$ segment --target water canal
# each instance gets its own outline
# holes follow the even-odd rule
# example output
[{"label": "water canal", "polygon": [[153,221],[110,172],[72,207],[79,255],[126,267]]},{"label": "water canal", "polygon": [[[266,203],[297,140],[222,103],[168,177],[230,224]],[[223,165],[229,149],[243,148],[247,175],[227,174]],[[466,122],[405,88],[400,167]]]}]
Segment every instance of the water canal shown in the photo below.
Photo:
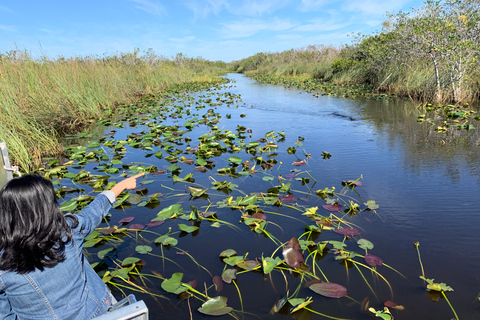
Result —
[{"label": "water canal", "polygon": [[[162,289],[162,279],[146,276],[153,273],[169,280],[175,272],[183,275],[182,282],[196,281],[196,290],[211,297],[222,296],[228,298],[227,306],[234,308],[237,319],[322,319],[322,317],[305,309],[289,314],[287,303],[277,314],[269,311],[288,290],[290,298],[313,298],[307,308],[333,317],[345,319],[374,319],[375,315],[365,310],[365,302],[380,311],[387,300],[404,306],[404,310],[391,310],[396,319],[450,319],[455,317],[445,298],[427,292],[414,242],[418,242],[426,278],[445,283],[455,290],[446,294],[460,319],[476,319],[480,314],[478,295],[480,291],[480,248],[478,242],[480,211],[480,136],[476,130],[459,133],[457,137],[447,137],[417,122],[418,110],[408,102],[396,100],[348,99],[331,96],[314,96],[304,91],[257,83],[243,75],[231,74],[232,83],[222,90],[192,94],[193,100],[178,97],[170,101],[177,115],[154,114],[159,124],[171,125],[182,131],[150,138],[153,144],[143,144],[143,149],[130,144],[117,148],[109,140],[122,141],[141,140],[157,122],[139,121],[131,127],[132,121],[124,121],[123,128],[109,127],[100,143],[110,158],[70,167],[69,172],[85,171],[118,178],[121,173],[139,170],[131,166],[155,167],[155,174],[147,175],[134,198],[143,197],[112,210],[107,226],[147,225],[163,209],[179,203],[184,214],[170,215],[164,211],[163,224],[102,241],[87,249],[91,263],[103,261],[111,268],[129,256],[144,260],[137,267],[143,276],[130,277],[138,286],[146,286],[156,297],[136,291],[137,299],[143,299],[149,307],[152,319],[207,319],[212,317],[196,311],[203,303],[197,299],[182,300]],[[344,217],[338,228],[354,228],[361,234],[346,238],[330,229],[312,233],[310,240],[316,243],[323,241],[345,241],[347,252],[366,253],[356,244],[359,239],[368,239],[375,246],[367,252],[378,257],[404,276],[383,265],[375,268],[387,281],[363,266],[336,259],[341,253],[330,243],[322,256],[306,256],[317,249],[315,245],[304,251],[309,275],[292,272],[284,263],[265,275],[261,268],[248,272],[248,267],[230,266],[219,256],[224,250],[233,249],[240,256],[262,263],[262,257],[283,258],[279,245],[305,233],[305,225],[317,225],[305,212],[316,206],[318,215]],[[239,147],[234,154],[231,146],[207,159],[202,171],[194,171],[195,165],[183,160],[192,158],[198,165],[199,153],[187,152],[216,141],[223,145],[223,139],[235,141]],[[303,285],[314,277],[344,286],[349,296],[336,299],[319,295]],[[244,209],[236,210],[231,202],[241,198],[248,203],[252,194],[257,195],[253,210],[265,214],[264,233],[255,231],[256,224],[247,225],[246,204],[236,204]],[[358,203],[360,209],[355,215],[323,209],[327,199],[337,200],[345,212],[351,200]],[[262,137],[278,147],[247,153],[241,143],[248,145]],[[236,281],[214,285],[213,277],[222,275],[225,269],[237,269]],[[283,203],[274,205],[259,196],[270,192],[275,187]],[[205,135],[214,136],[216,132],[230,131],[235,137],[205,140]],[[214,213],[219,223],[196,216],[194,211]],[[342,187],[342,181],[359,179],[364,185],[352,188]],[[154,241],[165,234],[176,240],[173,246]],[[188,186],[206,190],[208,196],[194,197]],[[315,191],[333,187],[337,194],[320,197]],[[137,206],[156,193],[159,201],[146,206]],[[230,183],[231,188],[214,189],[214,181]],[[367,200],[374,200],[379,209],[365,211]],[[112,287],[117,299],[130,290]],[[172,148],[187,151],[165,159]],[[226,92],[234,94],[236,102],[225,103]],[[178,224],[199,227],[180,232]],[[119,219],[134,217],[131,223],[118,224]],[[60,184],[75,188],[79,186],[62,179]],[[184,126],[189,121],[200,123],[199,119],[207,125]],[[149,253],[138,251],[138,244],[151,249]],[[306,165],[294,166],[294,161],[305,160]],[[85,193],[90,194],[91,184],[84,184]],[[355,257],[356,261],[366,265],[363,257]],[[201,115],[211,108],[211,117]],[[66,201],[77,194],[73,193],[65,196]],[[280,187],[290,182],[288,191]],[[222,315],[221,319],[230,319],[231,315]],[[148,115],[141,113],[139,119],[145,119]],[[324,160],[325,151],[332,155]],[[181,179],[172,180],[174,174]],[[155,157],[162,150],[163,156]]]}]

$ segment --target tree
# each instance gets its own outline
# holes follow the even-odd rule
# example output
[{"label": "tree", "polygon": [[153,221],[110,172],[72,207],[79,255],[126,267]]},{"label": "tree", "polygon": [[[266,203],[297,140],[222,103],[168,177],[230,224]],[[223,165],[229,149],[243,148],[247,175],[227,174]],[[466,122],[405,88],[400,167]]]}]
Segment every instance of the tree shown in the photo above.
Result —
[{"label": "tree", "polygon": [[446,1],[428,1],[420,8],[407,13],[401,12],[390,15],[390,31],[399,35],[400,40],[395,44],[396,50],[403,50],[405,53],[419,57],[425,57],[431,60],[435,76],[436,90],[436,99],[440,101],[445,90],[450,90],[454,101],[461,101],[463,93],[462,86],[467,71],[479,57],[480,33],[480,0],[450,0]]}]

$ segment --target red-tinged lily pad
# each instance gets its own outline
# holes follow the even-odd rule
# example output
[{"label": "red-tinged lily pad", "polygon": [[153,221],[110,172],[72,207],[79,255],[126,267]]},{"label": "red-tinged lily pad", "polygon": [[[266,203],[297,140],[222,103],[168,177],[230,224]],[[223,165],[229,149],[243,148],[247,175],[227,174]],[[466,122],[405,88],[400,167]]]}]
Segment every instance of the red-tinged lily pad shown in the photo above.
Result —
[{"label": "red-tinged lily pad", "polygon": [[119,224],[125,223],[129,223],[134,220],[134,217],[125,217],[118,221]]},{"label": "red-tinged lily pad", "polygon": [[294,268],[300,268],[305,259],[302,252],[300,250],[301,248],[298,239],[294,237],[288,242],[287,246],[283,249],[282,254],[285,260],[285,262],[289,267]]},{"label": "red-tinged lily pad", "polygon": [[386,301],[384,304],[386,307],[391,308],[398,310],[403,310],[405,309],[403,305],[399,305],[396,303],[392,301]]},{"label": "red-tinged lily pad", "polygon": [[192,159],[185,158],[181,160],[182,162],[182,163],[190,165],[194,163],[194,160]]},{"label": "red-tinged lily pad", "polygon": [[381,259],[378,257],[370,254],[366,254],[368,255],[365,255],[365,260],[369,266],[370,265],[372,267],[381,266],[383,263],[382,259]]},{"label": "red-tinged lily pad", "polygon": [[329,219],[321,218],[323,219],[316,220],[314,221],[318,224],[317,225],[327,226],[331,226],[333,223],[334,222]]},{"label": "red-tinged lily pad", "polygon": [[316,293],[326,297],[335,298],[339,298],[347,296],[347,289],[343,286],[338,284],[332,283],[322,282],[324,283],[317,283],[310,286],[309,288]]},{"label": "red-tinged lily pad", "polygon": [[151,221],[147,223],[146,226],[147,227],[156,227],[161,225],[166,221]]},{"label": "red-tinged lily pad", "polygon": [[148,174],[152,175],[156,175],[165,174],[166,171],[162,169],[157,171],[151,172]]},{"label": "red-tinged lily pad", "polygon": [[257,140],[258,142],[263,143],[267,142],[268,141],[264,138],[261,138]]},{"label": "red-tinged lily pad", "polygon": [[322,205],[323,208],[329,211],[334,212],[338,212],[342,210],[343,208],[343,206],[341,205]]},{"label": "red-tinged lily pad", "polygon": [[300,197],[297,199],[307,202],[309,202],[309,199],[308,198]]},{"label": "red-tinged lily pad", "polygon": [[304,287],[308,288],[314,284],[321,283],[322,283],[322,281],[318,279],[314,279],[310,281],[305,284]]},{"label": "red-tinged lily pad", "polygon": [[139,230],[143,230],[144,228],[145,227],[141,224],[134,224],[130,225],[129,229],[136,229],[134,230],[132,231]]},{"label": "red-tinged lily pad", "polygon": [[260,212],[257,212],[253,214],[252,217],[253,218],[262,220],[266,220],[267,219],[266,215]]},{"label": "red-tinged lily pad", "polygon": [[222,279],[219,275],[215,275],[212,279],[213,282],[215,286],[215,288],[217,292],[221,292],[223,289],[223,283]]},{"label": "red-tinged lily pad", "polygon": [[296,201],[293,197],[293,194],[287,196],[280,198],[279,197],[280,202],[285,203],[292,203]]},{"label": "red-tinged lily pad", "polygon": [[341,234],[347,236],[355,236],[360,235],[359,231],[355,229],[351,228],[344,228],[340,229],[334,230],[336,233]]},{"label": "red-tinged lily pad", "polygon": [[347,186],[359,186],[357,187],[363,186],[363,183],[361,181],[353,180],[349,180],[345,181],[342,181],[342,185]]},{"label": "red-tinged lily pad", "polygon": [[291,178],[295,178],[296,176],[296,174],[294,173],[290,173],[292,174],[287,174],[286,173],[285,178],[290,179]]},{"label": "red-tinged lily pad", "polygon": [[195,171],[205,171],[206,169],[206,167],[204,166],[197,166],[192,170]]},{"label": "red-tinged lily pad", "polygon": [[302,166],[307,164],[305,160],[298,160],[294,162],[291,164],[294,166]]}]

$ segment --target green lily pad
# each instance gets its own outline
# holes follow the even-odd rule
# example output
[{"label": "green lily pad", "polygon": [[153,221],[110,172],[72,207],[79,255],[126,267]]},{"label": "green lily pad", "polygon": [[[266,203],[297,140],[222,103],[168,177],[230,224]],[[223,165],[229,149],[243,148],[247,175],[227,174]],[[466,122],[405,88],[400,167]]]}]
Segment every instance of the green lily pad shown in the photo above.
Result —
[{"label": "green lily pad", "polygon": [[202,304],[202,306],[197,310],[200,312],[204,314],[218,316],[227,314],[234,310],[233,309],[233,308],[227,306],[227,297],[218,296],[216,297],[211,299]]}]

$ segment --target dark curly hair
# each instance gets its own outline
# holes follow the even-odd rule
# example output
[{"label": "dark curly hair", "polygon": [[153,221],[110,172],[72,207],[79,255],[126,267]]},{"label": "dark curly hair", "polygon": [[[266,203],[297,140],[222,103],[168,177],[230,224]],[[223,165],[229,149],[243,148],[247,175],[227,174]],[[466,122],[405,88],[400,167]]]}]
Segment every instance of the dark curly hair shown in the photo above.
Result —
[{"label": "dark curly hair", "polygon": [[0,190],[0,270],[16,272],[22,274],[38,269],[42,270],[46,267],[53,267],[65,259],[65,246],[72,238],[71,230],[67,223],[66,218],[76,221],[75,217],[66,217],[59,208],[52,182],[39,176],[27,175],[10,181]]}]

